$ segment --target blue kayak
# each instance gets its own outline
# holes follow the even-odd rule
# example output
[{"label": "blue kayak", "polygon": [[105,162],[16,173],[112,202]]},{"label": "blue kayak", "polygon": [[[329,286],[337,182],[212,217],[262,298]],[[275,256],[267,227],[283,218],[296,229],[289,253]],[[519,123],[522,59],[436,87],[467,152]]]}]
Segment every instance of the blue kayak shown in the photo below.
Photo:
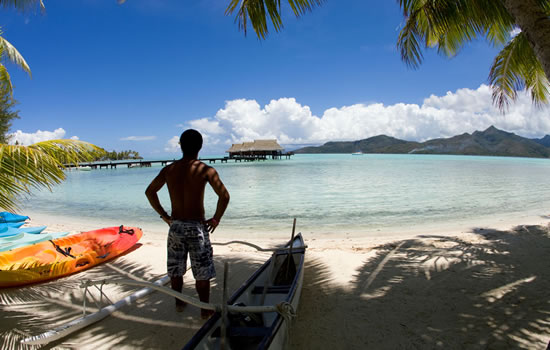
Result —
[{"label": "blue kayak", "polygon": [[23,222],[26,220],[31,219],[27,216],[24,216],[7,212],[0,212],[0,221],[1,223],[18,222]]},{"label": "blue kayak", "polygon": [[46,227],[47,226],[40,226],[38,227],[32,227],[20,228],[8,227],[0,228],[0,237],[7,237],[16,235],[21,232],[25,233],[34,234],[38,234],[42,232]]},{"label": "blue kayak", "polygon": [[0,230],[6,227],[10,227],[17,228],[21,227],[26,222],[10,222],[6,223],[0,222]]},{"label": "blue kayak", "polygon": [[37,234],[32,234],[21,232],[13,236],[4,237],[0,237],[0,252],[1,252],[21,247],[37,243],[48,240],[51,240],[63,237],[69,234],[66,232],[47,233]]}]

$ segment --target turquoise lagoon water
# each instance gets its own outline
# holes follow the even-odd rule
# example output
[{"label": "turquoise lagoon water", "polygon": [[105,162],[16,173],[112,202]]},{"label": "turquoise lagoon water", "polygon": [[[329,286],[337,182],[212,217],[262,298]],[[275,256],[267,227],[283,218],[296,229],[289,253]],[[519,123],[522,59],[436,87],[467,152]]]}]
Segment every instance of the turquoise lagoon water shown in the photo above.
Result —
[{"label": "turquoise lagoon water", "polygon": [[[263,232],[290,230],[293,216],[298,218],[298,224],[303,232],[329,233],[334,231],[371,232],[475,221],[495,217],[505,217],[527,212],[544,214],[550,210],[550,161],[545,159],[428,155],[369,155],[355,156],[347,155],[295,155],[289,160],[271,160],[260,162],[211,164],[217,169],[231,196],[231,202],[224,218],[222,227],[232,231],[239,230]],[[103,219],[118,220],[128,225],[161,224],[157,214],[151,209],[144,194],[145,188],[161,169],[160,165],[149,168],[98,169],[90,171],[69,171],[65,183],[54,187],[52,192],[42,191],[34,194],[25,201],[24,210],[55,216],[75,217],[97,220],[99,227]],[[207,217],[215,211],[216,195],[208,188],[205,200]],[[169,210],[168,192],[163,188],[160,194],[161,202]]]}]

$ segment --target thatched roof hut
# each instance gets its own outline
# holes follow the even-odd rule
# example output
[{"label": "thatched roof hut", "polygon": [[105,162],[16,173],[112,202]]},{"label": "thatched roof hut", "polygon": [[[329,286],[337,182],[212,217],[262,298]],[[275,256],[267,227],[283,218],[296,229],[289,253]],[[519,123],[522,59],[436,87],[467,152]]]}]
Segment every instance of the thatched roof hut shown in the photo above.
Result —
[{"label": "thatched roof hut", "polygon": [[283,147],[279,145],[276,139],[269,139],[267,140],[255,140],[252,142],[245,142],[241,144],[233,144],[227,151],[231,157],[238,156],[261,156],[265,157],[269,155],[269,156],[276,157],[281,155],[284,149]]},{"label": "thatched roof hut", "polygon": [[242,144],[232,144],[232,146],[225,152],[232,153],[237,153],[242,151]]}]

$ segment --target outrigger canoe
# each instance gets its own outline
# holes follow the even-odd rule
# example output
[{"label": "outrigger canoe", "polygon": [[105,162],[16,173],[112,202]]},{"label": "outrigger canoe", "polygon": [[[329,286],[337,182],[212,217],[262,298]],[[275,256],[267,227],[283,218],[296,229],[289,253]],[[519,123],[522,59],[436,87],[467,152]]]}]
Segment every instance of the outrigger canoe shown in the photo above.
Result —
[{"label": "outrigger canoe", "polygon": [[142,232],[140,228],[120,226],[121,227],[112,227],[86,232],[35,244],[3,252],[0,252],[0,287],[11,287],[24,285],[48,280],[79,272],[116,257],[134,246],[142,236]]},{"label": "outrigger canoe", "polygon": [[[284,318],[277,312],[247,314],[229,312],[225,325],[222,325],[222,314],[218,311],[202,327],[185,346],[183,350],[200,349],[221,349],[221,343],[225,342],[225,349],[287,349],[287,339],[290,320]],[[302,235],[298,234],[292,241],[287,244],[285,249],[280,249],[236,291],[228,301],[228,305],[243,306],[254,306],[275,305],[285,302],[289,303],[293,309],[297,309],[303,284],[305,247]],[[222,328],[225,328],[226,339],[222,340]]]}]

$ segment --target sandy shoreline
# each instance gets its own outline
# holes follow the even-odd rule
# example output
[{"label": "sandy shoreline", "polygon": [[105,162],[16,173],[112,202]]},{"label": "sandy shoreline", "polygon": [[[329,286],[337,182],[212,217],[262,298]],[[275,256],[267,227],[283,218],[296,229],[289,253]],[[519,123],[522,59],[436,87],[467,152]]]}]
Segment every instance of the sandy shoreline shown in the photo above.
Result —
[{"label": "sandy shoreline", "polygon": [[[547,218],[527,217],[514,228],[504,218],[500,225],[439,229],[361,237],[356,234],[329,236],[304,234],[309,247],[306,256],[305,281],[297,317],[291,336],[292,349],[346,349],[355,348],[392,349],[509,349],[513,348],[544,349],[550,340],[550,237]],[[78,286],[80,279],[131,276],[138,279],[155,280],[165,274],[165,242],[166,228],[161,225],[143,226],[145,234],[138,249],[110,263],[64,279],[25,288],[0,291],[0,308],[2,315],[0,329],[2,349],[23,348],[17,343],[27,334],[36,334],[81,315],[82,292]],[[175,312],[172,298],[156,293],[130,307],[126,307],[104,320],[46,348],[121,349],[180,349],[202,324],[198,309],[189,306],[182,314]],[[226,232],[221,229],[212,236],[218,276],[222,276],[224,260],[230,263],[230,291],[237,289],[270,255],[243,245],[218,245],[233,239],[243,239],[263,247],[270,247],[284,243],[286,238],[243,237],[235,232]],[[33,215],[32,226],[48,225],[48,231],[83,231],[99,228],[88,222]],[[125,287],[108,287],[113,299],[129,294],[135,288]],[[212,284],[212,301],[219,303],[221,299],[221,283],[216,278]],[[195,296],[193,277],[188,272],[184,293]]]}]

